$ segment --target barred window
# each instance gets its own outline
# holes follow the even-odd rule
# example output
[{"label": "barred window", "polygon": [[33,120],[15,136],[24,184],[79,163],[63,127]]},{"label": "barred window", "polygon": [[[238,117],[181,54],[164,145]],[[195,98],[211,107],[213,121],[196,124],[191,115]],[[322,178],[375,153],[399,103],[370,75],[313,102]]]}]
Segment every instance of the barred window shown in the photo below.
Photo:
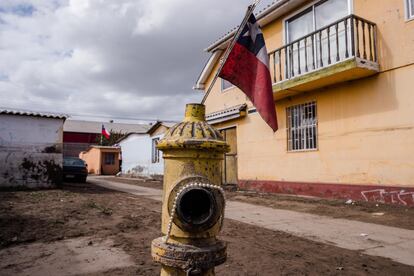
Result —
[{"label": "barred window", "polygon": [[160,160],[160,156],[159,151],[156,146],[157,146],[157,144],[159,140],[159,138],[156,138],[152,139],[152,163],[158,163]]},{"label": "barred window", "polygon": [[317,149],[317,112],[316,101],[308,103],[292,106],[287,108],[287,141],[288,151],[296,151]]}]

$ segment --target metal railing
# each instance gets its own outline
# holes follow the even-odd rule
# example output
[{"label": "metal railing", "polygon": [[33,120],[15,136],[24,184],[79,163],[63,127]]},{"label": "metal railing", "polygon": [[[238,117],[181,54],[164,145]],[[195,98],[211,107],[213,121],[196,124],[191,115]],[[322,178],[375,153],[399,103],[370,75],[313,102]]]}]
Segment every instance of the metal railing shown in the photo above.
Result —
[{"label": "metal railing", "polygon": [[377,49],[376,24],[355,15],[349,15],[307,35],[291,42],[269,53],[270,67],[273,83],[278,83],[309,72],[326,67],[353,57],[356,57],[374,62],[377,62]]}]

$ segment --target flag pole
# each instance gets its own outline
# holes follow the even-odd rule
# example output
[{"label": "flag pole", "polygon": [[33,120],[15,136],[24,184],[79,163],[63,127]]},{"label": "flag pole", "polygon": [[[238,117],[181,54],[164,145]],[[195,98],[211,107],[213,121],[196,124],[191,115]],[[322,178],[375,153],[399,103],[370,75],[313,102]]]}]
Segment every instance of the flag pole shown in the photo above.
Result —
[{"label": "flag pole", "polygon": [[221,71],[224,66],[225,63],[229,56],[229,55],[233,48],[241,33],[248,21],[255,8],[259,3],[262,0],[255,0],[252,5],[249,5],[246,12],[245,16],[242,22],[238,28],[230,43],[225,52],[220,60],[220,66],[216,73],[205,94],[200,104],[204,104],[206,99],[211,91],[214,85],[218,78]]}]

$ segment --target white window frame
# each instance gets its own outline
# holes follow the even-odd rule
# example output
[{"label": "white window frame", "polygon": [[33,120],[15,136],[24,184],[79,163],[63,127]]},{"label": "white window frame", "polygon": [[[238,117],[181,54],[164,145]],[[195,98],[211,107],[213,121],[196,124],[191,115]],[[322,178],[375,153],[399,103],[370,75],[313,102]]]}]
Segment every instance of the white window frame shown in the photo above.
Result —
[{"label": "white window frame", "polygon": [[[316,100],[304,103],[291,106],[286,108],[286,119],[287,141],[287,152],[293,152],[314,151],[318,150],[318,125],[317,104]],[[304,108],[308,108],[308,113],[303,112]],[[296,118],[290,119],[296,114]]]},{"label": "white window frame", "polygon": [[[288,21],[297,15],[303,12],[311,7],[314,11],[314,7],[320,3],[327,0],[316,0],[306,5],[300,9],[293,12],[287,15],[283,20],[283,43],[284,45],[288,44],[288,31],[287,27],[288,25]],[[353,0],[348,0],[348,15],[351,15],[354,11],[354,9]],[[313,23],[313,27],[315,30],[315,23],[316,25],[315,18],[314,18]]]},{"label": "white window frame", "polygon": [[220,84],[221,92],[225,92],[235,87],[234,85],[229,82],[231,85],[230,87],[224,88],[224,81],[227,81],[223,79],[222,78]]},{"label": "white window frame", "polygon": [[151,159],[152,163],[159,163],[160,161],[160,152],[156,146],[157,146],[158,142],[160,139],[158,136],[157,138],[153,138],[151,141]]},{"label": "white window frame", "polygon": [[414,10],[412,8],[412,2],[414,2],[414,0],[404,0],[404,2],[406,13],[406,20],[409,21],[414,20]]},{"label": "white window frame", "polygon": [[[313,18],[312,23],[313,31],[317,30],[316,29],[316,26],[315,7],[324,2],[329,0],[316,0],[291,13],[284,17],[282,21],[283,27],[283,45],[287,45],[289,43],[288,38],[289,38],[288,25],[289,25],[288,21],[297,16],[303,13],[307,10],[311,9],[312,11],[312,16]],[[353,14],[354,9],[353,0],[347,0],[348,4],[348,7],[347,16]],[[314,52],[315,50],[314,56],[318,55],[316,46]],[[336,61],[332,61],[330,65],[332,65],[336,63]],[[314,69],[318,70],[322,67],[316,66],[318,67]],[[295,76],[303,75],[295,73]],[[352,56],[349,56],[348,59],[352,59]],[[343,60],[344,62],[345,58],[340,60],[341,63]],[[325,63],[322,68],[326,67]],[[313,71],[313,70],[310,70],[306,73]],[[350,45],[349,43],[349,47],[351,47]],[[291,77],[287,78],[290,79]]]}]

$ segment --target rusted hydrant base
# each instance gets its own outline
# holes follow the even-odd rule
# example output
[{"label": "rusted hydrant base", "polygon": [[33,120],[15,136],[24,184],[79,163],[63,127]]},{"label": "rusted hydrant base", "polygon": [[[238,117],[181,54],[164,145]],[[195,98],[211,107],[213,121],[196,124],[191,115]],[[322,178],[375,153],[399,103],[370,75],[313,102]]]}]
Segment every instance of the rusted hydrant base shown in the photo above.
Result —
[{"label": "rusted hydrant base", "polygon": [[226,261],[226,243],[217,239],[213,244],[200,247],[192,245],[172,243],[165,243],[162,237],[152,241],[152,256],[155,261],[162,264],[164,266],[180,270],[184,273],[190,269],[193,271],[193,275],[215,275],[210,273],[203,273],[204,270],[206,272],[223,263]]}]

